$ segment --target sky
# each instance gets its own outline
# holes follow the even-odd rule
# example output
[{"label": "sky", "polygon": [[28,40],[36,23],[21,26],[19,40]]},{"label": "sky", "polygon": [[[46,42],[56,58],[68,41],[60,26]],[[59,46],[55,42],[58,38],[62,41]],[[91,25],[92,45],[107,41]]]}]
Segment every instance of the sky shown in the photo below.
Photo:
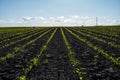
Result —
[{"label": "sky", "polygon": [[98,25],[119,25],[120,23],[120,0],[0,0],[0,26],[60,26],[64,25],[68,26],[77,25],[96,25],[96,16],[98,20]]}]

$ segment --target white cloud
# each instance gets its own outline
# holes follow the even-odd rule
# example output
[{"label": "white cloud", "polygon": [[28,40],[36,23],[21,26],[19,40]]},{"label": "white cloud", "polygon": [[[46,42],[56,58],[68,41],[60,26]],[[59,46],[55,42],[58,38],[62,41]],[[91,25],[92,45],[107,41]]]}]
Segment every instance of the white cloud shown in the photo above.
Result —
[{"label": "white cloud", "polygon": [[22,19],[25,21],[31,21],[40,20],[44,20],[45,18],[40,16],[34,17],[32,17],[28,16],[30,17],[23,17]]},{"label": "white cloud", "polygon": [[0,23],[6,23],[8,21],[4,20],[0,20]]},{"label": "white cloud", "polygon": [[69,16],[74,19],[79,19],[81,17],[76,15],[74,16]]},{"label": "white cloud", "polygon": [[76,20],[69,18],[70,19],[66,19],[65,18],[64,23],[72,23],[76,22]]},{"label": "white cloud", "polygon": [[48,19],[52,20],[56,19],[54,17],[49,17]]},{"label": "white cloud", "polygon": [[66,17],[62,16],[60,16],[56,18],[60,19],[64,19]]},{"label": "white cloud", "polygon": [[[61,25],[65,26],[64,25],[68,26],[66,25],[70,26],[77,25],[84,25],[82,24],[90,26],[88,25],[96,25],[96,17],[91,16],[93,17],[85,16],[79,16],[76,15],[72,16],[65,16],[51,17],[46,18],[48,17],[36,16],[37,17],[32,17],[28,16],[30,17],[25,17],[18,19],[0,20],[0,25],[2,24],[6,25],[4,24],[9,25],[19,25],[17,26],[22,25],[26,26],[30,25],[28,26],[35,25],[41,25],[50,26],[54,25],[61,26],[59,25],[63,26]],[[104,17],[98,17],[98,24],[101,25],[115,25],[120,24],[120,19],[111,19]]]},{"label": "white cloud", "polygon": [[32,17],[36,20],[44,20],[46,18],[39,16],[37,17]]},{"label": "white cloud", "polygon": [[0,20],[0,23],[24,23],[20,20],[14,20],[10,19],[12,20]]},{"label": "white cloud", "polygon": [[23,17],[22,19],[25,21],[30,21],[35,19],[32,17]]},{"label": "white cloud", "polygon": [[64,22],[64,20],[57,19],[53,21],[55,22],[59,22],[60,23]]}]

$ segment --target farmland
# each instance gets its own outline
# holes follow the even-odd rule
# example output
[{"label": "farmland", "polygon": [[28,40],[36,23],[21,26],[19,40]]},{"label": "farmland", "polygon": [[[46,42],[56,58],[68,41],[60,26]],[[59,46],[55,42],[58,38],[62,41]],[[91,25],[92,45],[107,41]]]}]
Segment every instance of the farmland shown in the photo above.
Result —
[{"label": "farmland", "polygon": [[26,27],[0,28],[0,80],[120,80],[120,26],[99,26],[95,27],[35,27],[37,28]]}]

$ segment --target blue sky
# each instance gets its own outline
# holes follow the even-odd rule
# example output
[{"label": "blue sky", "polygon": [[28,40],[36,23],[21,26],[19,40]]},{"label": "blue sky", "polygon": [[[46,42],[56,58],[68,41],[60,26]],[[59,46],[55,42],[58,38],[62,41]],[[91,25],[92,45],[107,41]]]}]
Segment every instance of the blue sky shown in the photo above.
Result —
[{"label": "blue sky", "polygon": [[[93,20],[92,19],[96,17],[96,16],[102,20],[100,20],[100,24],[101,24],[103,19],[105,20],[107,20],[106,23],[107,24],[108,24],[110,20],[115,24],[119,24],[120,20],[120,0],[0,0],[0,26],[4,26],[23,25],[31,25],[32,22],[32,25],[46,25],[47,23],[47,22],[52,24],[50,25],[56,25],[61,24],[65,25],[69,24],[76,24],[76,22],[81,25],[83,20],[89,25]],[[90,22],[87,23],[87,21],[90,21]],[[52,19],[52,20],[49,19],[53,18]],[[74,16],[74,20],[73,18]],[[81,18],[82,16],[82,20]],[[87,20],[86,19],[87,16]],[[100,18],[104,18],[102,19]],[[58,20],[59,18],[59,22]],[[68,24],[67,22],[68,20]],[[50,22],[51,21],[53,22]]]}]

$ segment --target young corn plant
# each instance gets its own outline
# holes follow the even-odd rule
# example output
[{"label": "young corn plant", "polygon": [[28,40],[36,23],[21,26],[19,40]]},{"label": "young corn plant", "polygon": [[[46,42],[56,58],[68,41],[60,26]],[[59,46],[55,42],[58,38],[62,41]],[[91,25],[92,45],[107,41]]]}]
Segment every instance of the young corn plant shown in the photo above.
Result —
[{"label": "young corn plant", "polygon": [[74,71],[74,72],[78,74],[80,80],[83,80],[82,74],[83,75],[87,73],[85,72],[82,70],[80,70],[84,68],[77,68],[77,65],[80,65],[80,60],[79,62],[76,58],[75,60],[75,53],[73,52],[71,47],[67,40],[67,39],[62,29],[63,28],[60,28],[61,32],[62,35],[65,43],[68,50],[69,54],[68,53],[70,60],[72,67],[73,65]]},{"label": "young corn plant", "polygon": [[29,64],[27,68],[23,68],[24,74],[25,75],[21,75],[19,78],[22,80],[22,79],[25,80],[26,80],[26,76],[28,73],[29,72],[33,69],[33,67],[39,66],[38,65],[38,64],[42,56],[42,53],[46,50],[48,45],[52,39],[57,30],[57,28],[56,28],[49,38],[45,44],[45,46],[44,44],[41,50],[36,56],[37,57],[35,57],[28,62]]},{"label": "young corn plant", "polygon": [[119,65],[120,67],[120,61],[116,60],[118,59],[112,56],[108,54],[110,53],[108,53],[102,49],[97,46],[95,46],[90,42],[86,40],[86,39],[81,37],[74,33],[70,30],[66,28],[65,29],[76,38],[81,41],[85,43],[94,50],[101,54],[107,59],[108,59],[114,63],[115,65]]},{"label": "young corn plant", "polygon": [[2,57],[0,57],[0,60],[1,62],[7,60],[5,59],[13,58],[18,54],[14,54],[20,51],[25,50],[23,49],[36,41],[40,38],[47,34],[47,33],[51,31],[52,30],[49,30],[47,31],[43,33],[39,36],[36,38],[32,40],[31,40],[25,44],[20,47],[15,47],[13,52],[12,53],[8,53],[8,54]]}]

